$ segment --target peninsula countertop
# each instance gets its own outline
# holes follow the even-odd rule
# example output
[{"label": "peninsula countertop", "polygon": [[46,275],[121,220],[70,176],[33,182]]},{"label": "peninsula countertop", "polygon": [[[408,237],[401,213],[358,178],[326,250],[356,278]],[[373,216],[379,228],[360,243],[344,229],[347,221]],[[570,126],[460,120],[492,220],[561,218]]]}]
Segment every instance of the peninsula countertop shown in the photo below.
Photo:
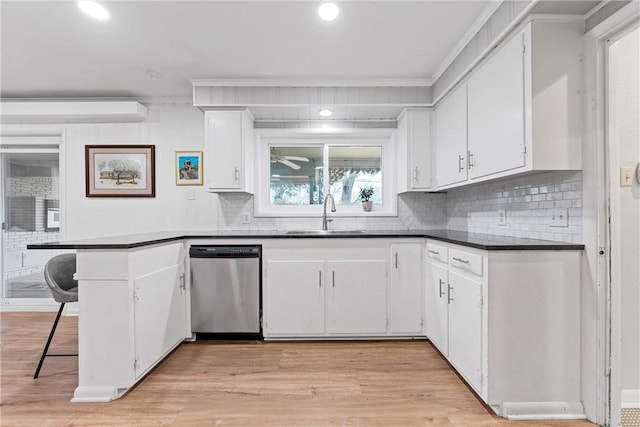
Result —
[{"label": "peninsula countertop", "polygon": [[67,250],[72,249],[81,250],[130,249],[181,240],[216,239],[251,239],[256,240],[269,239],[368,238],[424,238],[437,240],[484,250],[584,250],[584,244],[551,241],[448,230],[438,229],[434,230],[349,230],[312,231],[241,230],[235,231],[170,231],[103,237],[90,239],[28,244],[27,249]]}]

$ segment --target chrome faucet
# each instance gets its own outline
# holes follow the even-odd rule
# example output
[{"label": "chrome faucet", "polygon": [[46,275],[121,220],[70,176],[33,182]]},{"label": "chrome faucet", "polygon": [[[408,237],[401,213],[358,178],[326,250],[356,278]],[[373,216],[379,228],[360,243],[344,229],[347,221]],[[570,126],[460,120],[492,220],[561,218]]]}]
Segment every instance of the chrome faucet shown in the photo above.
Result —
[{"label": "chrome faucet", "polygon": [[324,200],[323,216],[323,220],[322,229],[324,231],[328,230],[327,223],[328,222],[327,217],[327,200],[330,200],[331,204],[331,212],[336,212],[335,202],[334,198],[331,194],[327,194]]}]

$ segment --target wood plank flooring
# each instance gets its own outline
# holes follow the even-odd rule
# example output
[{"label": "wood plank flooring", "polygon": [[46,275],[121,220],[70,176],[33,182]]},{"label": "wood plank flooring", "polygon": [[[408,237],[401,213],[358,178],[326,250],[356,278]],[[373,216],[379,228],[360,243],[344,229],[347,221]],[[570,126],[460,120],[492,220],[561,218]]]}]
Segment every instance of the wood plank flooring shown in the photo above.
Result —
[{"label": "wood plank flooring", "polygon": [[[495,426],[578,427],[594,425],[586,421],[508,421],[492,414],[465,385],[428,341],[334,342],[201,342],[183,344],[137,386],[120,400],[103,404],[69,404],[77,383],[77,357],[47,358],[39,378],[35,381],[32,377],[55,313],[1,313],[0,418],[2,426],[237,426],[427,426],[450,427]],[[77,348],[77,317],[63,317],[51,347],[51,352],[75,352]]]}]

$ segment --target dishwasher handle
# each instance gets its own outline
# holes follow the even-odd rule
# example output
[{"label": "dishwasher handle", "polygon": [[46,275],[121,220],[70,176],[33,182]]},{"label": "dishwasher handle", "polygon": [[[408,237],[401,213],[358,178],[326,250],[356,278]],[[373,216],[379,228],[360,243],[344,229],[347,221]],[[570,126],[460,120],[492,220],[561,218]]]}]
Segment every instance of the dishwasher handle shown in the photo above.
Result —
[{"label": "dishwasher handle", "polygon": [[236,246],[191,246],[189,253],[191,258],[259,258],[261,255],[261,246],[247,246],[238,245]]}]

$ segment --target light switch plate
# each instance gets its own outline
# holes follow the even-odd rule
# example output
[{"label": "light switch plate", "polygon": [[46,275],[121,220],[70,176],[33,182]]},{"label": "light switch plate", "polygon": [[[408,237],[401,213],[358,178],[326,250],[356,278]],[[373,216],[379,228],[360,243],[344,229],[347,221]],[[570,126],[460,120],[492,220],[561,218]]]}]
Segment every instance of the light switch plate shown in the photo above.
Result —
[{"label": "light switch plate", "polygon": [[621,167],[620,170],[620,186],[623,187],[628,187],[632,186],[633,175],[632,168],[628,167]]},{"label": "light switch plate", "polygon": [[557,208],[559,209],[550,209],[548,215],[548,225],[551,227],[568,227],[568,209]]},{"label": "light switch plate", "polygon": [[498,225],[503,226],[507,226],[506,211],[507,210],[501,209],[499,210],[498,211]]}]

